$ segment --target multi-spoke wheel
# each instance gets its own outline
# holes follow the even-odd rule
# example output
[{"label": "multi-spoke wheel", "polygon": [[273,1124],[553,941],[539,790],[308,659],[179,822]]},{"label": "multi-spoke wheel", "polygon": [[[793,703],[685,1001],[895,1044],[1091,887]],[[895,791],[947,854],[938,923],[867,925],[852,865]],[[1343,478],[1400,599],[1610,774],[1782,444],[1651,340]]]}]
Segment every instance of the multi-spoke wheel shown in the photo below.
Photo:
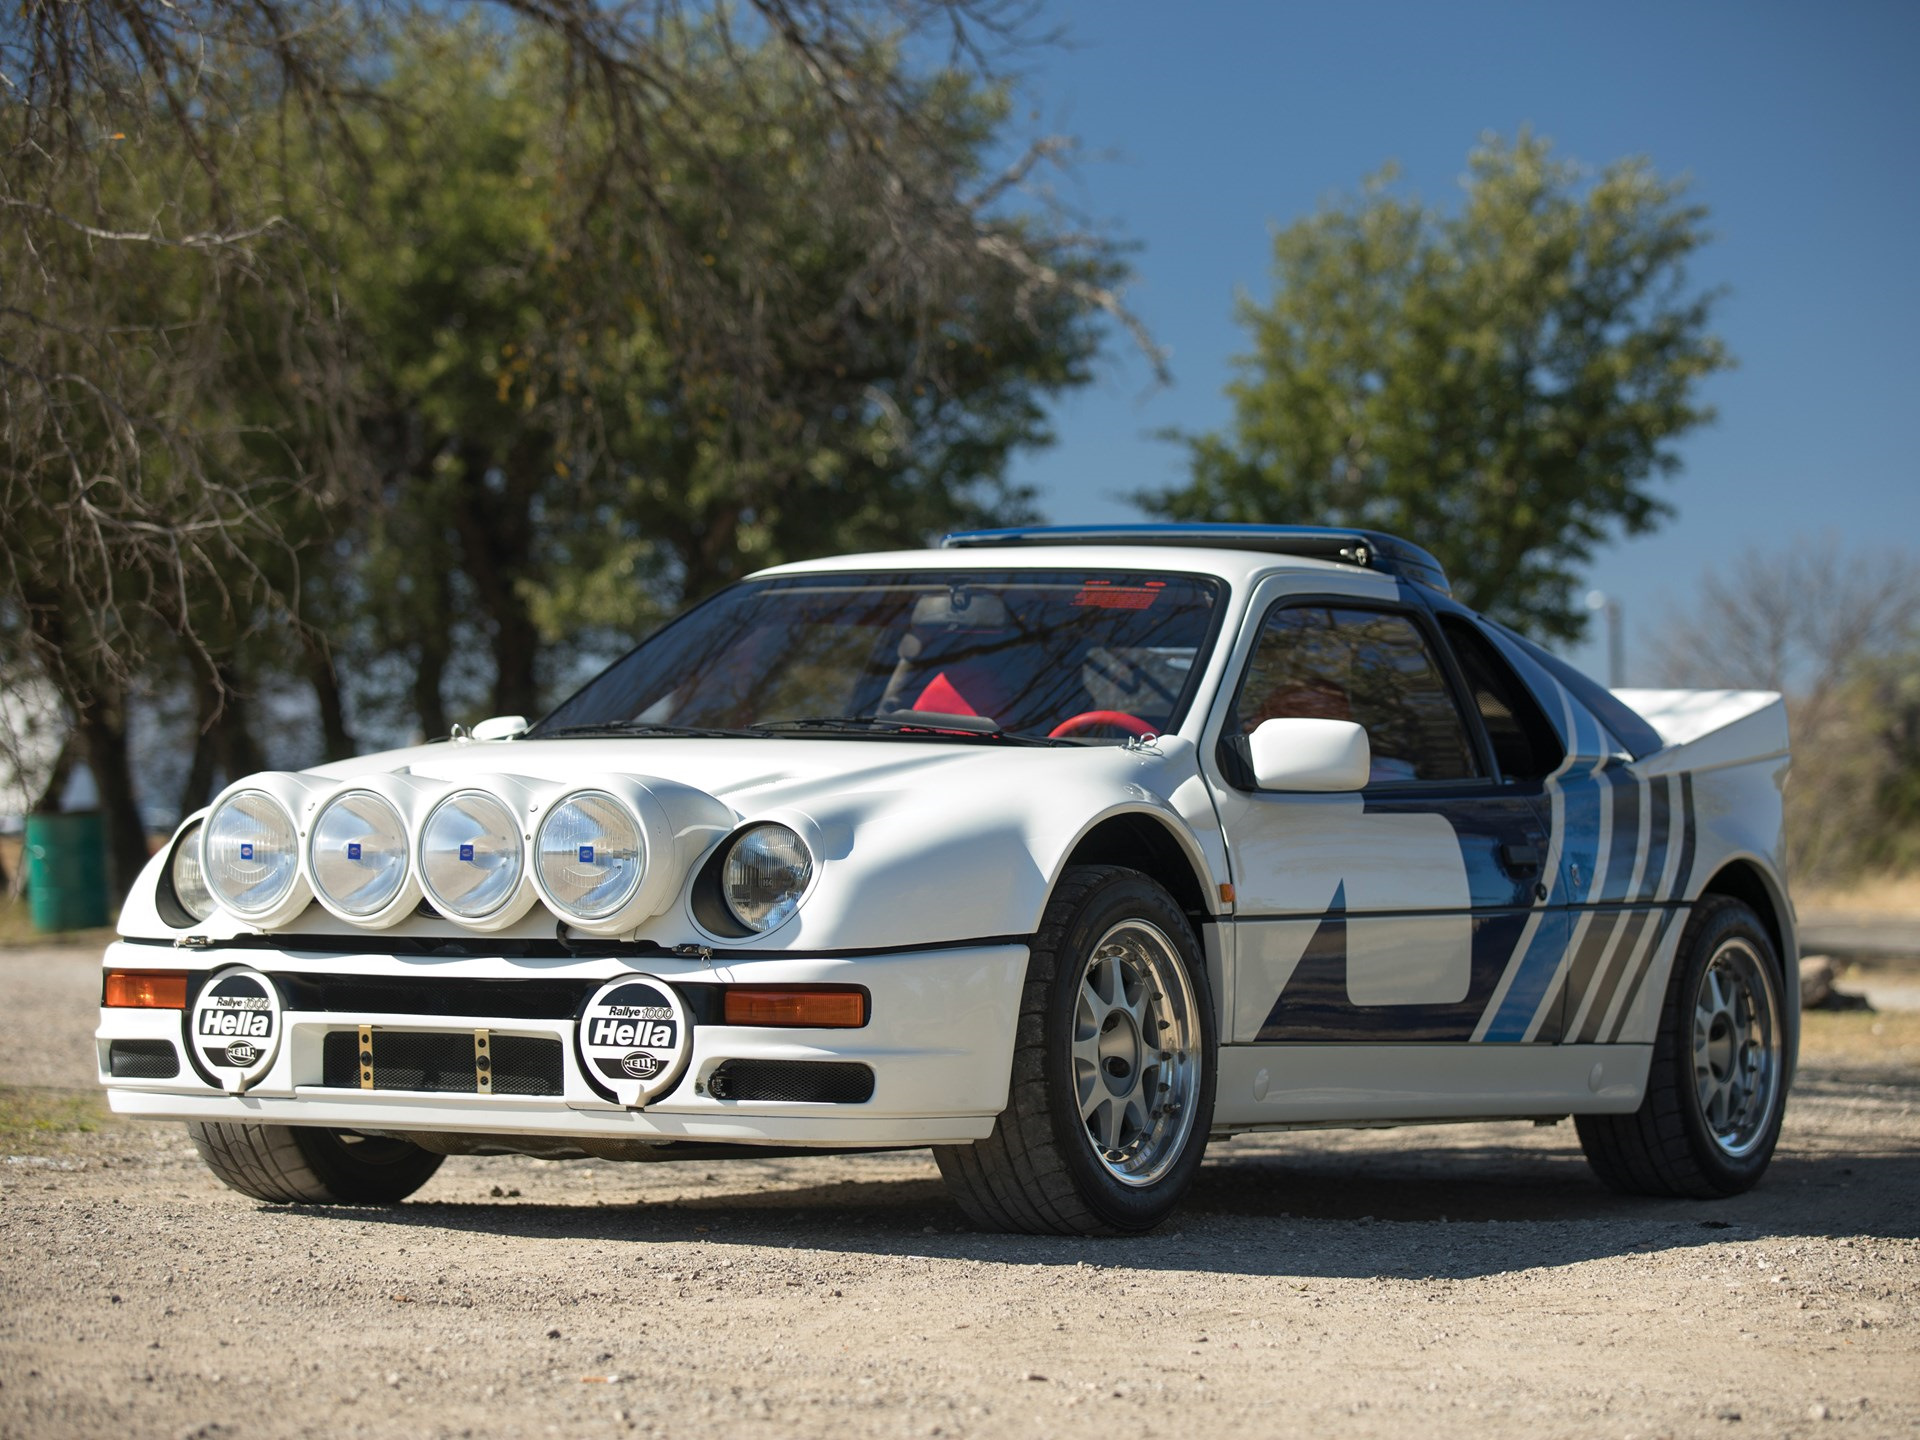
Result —
[{"label": "multi-spoke wheel", "polygon": [[1693,1067],[1701,1115],[1714,1142],[1728,1156],[1738,1158],[1751,1152],[1765,1137],[1774,1113],[1774,1097],[1779,1081],[1782,1046],[1776,985],[1769,969],[1743,939],[1726,940],[1709,961],[1700,978],[1693,1009],[1692,1033]]},{"label": "multi-spoke wheel", "polygon": [[1193,987],[1173,941],[1153,923],[1130,919],[1112,927],[1095,945],[1083,968],[1073,1022],[1072,1061],[1076,1103],[1094,1152],[1107,1171],[1124,1184],[1144,1187],[1160,1179],[1183,1151],[1192,1127],[1204,1063]]},{"label": "multi-spoke wheel", "polygon": [[1633,1115],[1578,1116],[1577,1127],[1588,1160],[1603,1182],[1628,1193],[1714,1197],[1739,1193],[1757,1182],[1768,1164],[1780,1130],[1790,1059],[1780,965],[1766,930],[1749,906],[1723,897],[1710,897],[1695,907],[1675,959],[1642,1104]]},{"label": "multi-spoke wheel", "polygon": [[1164,1218],[1190,1183],[1204,1152],[1213,1107],[1215,1033],[1206,973],[1188,918],[1162,887],[1137,871],[1102,866],[1070,868],[1055,892],[1030,959],[1007,1107],[989,1139],[970,1146],[939,1147],[934,1151],[954,1197],[976,1223],[988,1228],[1076,1234],[1133,1232],[1150,1228]]}]

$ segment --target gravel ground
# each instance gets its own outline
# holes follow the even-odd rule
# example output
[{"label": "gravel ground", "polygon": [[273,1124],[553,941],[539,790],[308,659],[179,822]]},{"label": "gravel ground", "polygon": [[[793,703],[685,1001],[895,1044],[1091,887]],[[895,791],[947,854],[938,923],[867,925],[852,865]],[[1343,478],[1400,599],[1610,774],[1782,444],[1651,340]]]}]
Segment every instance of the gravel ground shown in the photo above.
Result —
[{"label": "gravel ground", "polygon": [[385,1211],[267,1207],[220,1188],[178,1128],[105,1118],[90,1082],[97,955],[71,949],[0,952],[8,1022],[0,1037],[0,1435],[197,1437],[630,1435],[1055,1436],[1270,1434],[1549,1436],[1915,1435],[1920,1410],[1920,1015],[1818,1016],[1779,1158],[1755,1194],[1714,1203],[1625,1201],[1588,1177],[1570,1127],[1487,1125],[1253,1137],[1216,1146],[1188,1204],[1162,1233],[1123,1242],[982,1236],[965,1228],[925,1155],[659,1165],[452,1159],[412,1204]]}]

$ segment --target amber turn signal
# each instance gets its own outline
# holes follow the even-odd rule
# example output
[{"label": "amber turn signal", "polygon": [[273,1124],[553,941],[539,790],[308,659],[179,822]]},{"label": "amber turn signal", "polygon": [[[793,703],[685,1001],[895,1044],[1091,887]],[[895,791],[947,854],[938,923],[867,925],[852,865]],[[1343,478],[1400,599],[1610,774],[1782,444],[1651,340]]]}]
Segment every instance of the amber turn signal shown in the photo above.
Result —
[{"label": "amber turn signal", "polygon": [[864,990],[848,987],[758,986],[728,986],[724,992],[723,1019],[729,1025],[805,1028],[859,1028],[868,1020],[868,996]]},{"label": "amber turn signal", "polygon": [[103,994],[103,1006],[111,1008],[143,1008],[184,1009],[186,1004],[187,972],[169,971],[127,971],[113,970],[106,973]]}]

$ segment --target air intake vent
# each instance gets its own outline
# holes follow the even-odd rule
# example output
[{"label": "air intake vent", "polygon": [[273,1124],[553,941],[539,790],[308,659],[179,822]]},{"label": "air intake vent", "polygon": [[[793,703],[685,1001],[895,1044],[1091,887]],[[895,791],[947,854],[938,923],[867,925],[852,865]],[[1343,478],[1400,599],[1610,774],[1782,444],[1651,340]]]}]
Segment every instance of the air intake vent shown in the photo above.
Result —
[{"label": "air intake vent", "polygon": [[741,1101],[780,1101],[822,1104],[859,1104],[871,1099],[876,1081],[870,1067],[860,1063],[768,1060],[727,1060],[714,1070],[706,1083],[710,1094],[718,1099]]},{"label": "air intake vent", "polygon": [[290,1009],[347,1015],[377,1013],[430,1016],[563,1019],[572,1017],[588,994],[598,986],[598,980],[558,979],[493,980],[436,976],[360,976],[284,973],[274,979]]},{"label": "air intake vent", "polygon": [[171,1042],[163,1040],[119,1040],[109,1043],[109,1073],[116,1078],[159,1079],[175,1078],[181,1072],[177,1049]]}]

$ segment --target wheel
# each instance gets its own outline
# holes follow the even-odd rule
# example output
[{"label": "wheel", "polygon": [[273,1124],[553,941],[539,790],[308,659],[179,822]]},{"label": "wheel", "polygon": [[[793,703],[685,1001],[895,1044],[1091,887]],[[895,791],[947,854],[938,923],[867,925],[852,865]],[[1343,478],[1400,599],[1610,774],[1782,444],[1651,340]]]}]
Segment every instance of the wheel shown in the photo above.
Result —
[{"label": "wheel", "polygon": [[953,1197],[975,1224],[988,1229],[1076,1235],[1133,1233],[1151,1229],[1169,1214],[1191,1182],[1205,1151],[1214,1104],[1216,1042],[1213,1006],[1204,963],[1186,915],[1160,885],[1136,871],[1112,866],[1069,867],[1058,886],[1034,943],[1023,992],[1008,1102],[989,1138],[971,1145],[936,1147],[934,1154]]},{"label": "wheel", "polygon": [[1089,710],[1077,714],[1059,723],[1048,732],[1048,738],[1063,738],[1105,728],[1113,728],[1136,737],[1149,737],[1157,734],[1155,727],[1131,713],[1114,710]]},{"label": "wheel", "polygon": [[1622,1193],[1710,1198],[1739,1194],[1756,1184],[1770,1163],[1784,1114],[1786,1038],[1780,962],[1764,926],[1748,905],[1714,896],[1698,905],[1686,926],[1667,991],[1642,1104],[1634,1114],[1576,1116],[1576,1127],[1589,1164],[1604,1183]]},{"label": "wheel", "polygon": [[419,1189],[437,1170],[444,1159],[407,1141],[310,1127],[189,1122],[188,1130],[203,1160],[226,1185],[254,1198],[274,1202],[324,1204],[386,1204],[399,1201]]}]

